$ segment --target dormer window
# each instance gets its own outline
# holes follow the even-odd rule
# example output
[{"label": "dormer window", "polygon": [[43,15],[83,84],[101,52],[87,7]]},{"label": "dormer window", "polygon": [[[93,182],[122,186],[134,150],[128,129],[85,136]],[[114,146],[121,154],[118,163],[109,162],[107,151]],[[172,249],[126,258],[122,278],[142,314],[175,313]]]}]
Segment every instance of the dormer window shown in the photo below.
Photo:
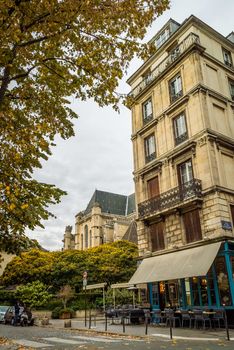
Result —
[{"label": "dormer window", "polygon": [[144,102],[142,106],[143,116],[143,124],[145,124],[149,122],[149,121],[153,119],[153,115],[152,100],[150,97],[148,100]]},{"label": "dormer window", "polygon": [[170,32],[169,28],[166,28],[163,32],[159,34],[159,35],[156,39],[155,41],[157,49],[158,48],[161,46],[162,46],[163,43],[167,41],[167,40],[170,36]]},{"label": "dormer window", "polygon": [[232,67],[233,66],[231,52],[223,48],[222,49],[223,53],[223,57],[225,65],[226,65],[230,67]]}]

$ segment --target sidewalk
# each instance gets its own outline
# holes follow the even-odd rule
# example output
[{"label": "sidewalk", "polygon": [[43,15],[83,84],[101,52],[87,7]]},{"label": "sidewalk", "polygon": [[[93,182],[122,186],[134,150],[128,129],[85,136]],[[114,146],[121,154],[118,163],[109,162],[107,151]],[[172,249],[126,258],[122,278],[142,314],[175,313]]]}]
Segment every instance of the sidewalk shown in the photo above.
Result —
[{"label": "sidewalk", "polygon": [[[107,325],[107,332],[105,332],[105,320],[96,320],[96,326],[93,320],[89,329],[89,320],[87,317],[86,328],[85,325],[85,320],[73,318],[75,319],[71,319],[71,329],[83,331],[95,332],[102,333],[104,336],[106,333],[121,336],[148,337],[162,338],[166,338],[170,339],[170,331],[169,327],[154,325],[148,325],[147,336],[145,333],[146,328],[144,324],[136,325],[129,324],[125,325],[125,333],[122,324],[111,324],[109,318]],[[216,341],[225,340],[227,337],[226,331],[224,328],[218,329],[205,330],[201,329],[177,328],[172,328],[172,335],[173,339],[186,339],[204,341]],[[60,328],[64,328],[64,325],[67,320],[55,320],[51,319],[48,327]],[[231,341],[234,341],[234,330],[230,328],[229,332]]]}]

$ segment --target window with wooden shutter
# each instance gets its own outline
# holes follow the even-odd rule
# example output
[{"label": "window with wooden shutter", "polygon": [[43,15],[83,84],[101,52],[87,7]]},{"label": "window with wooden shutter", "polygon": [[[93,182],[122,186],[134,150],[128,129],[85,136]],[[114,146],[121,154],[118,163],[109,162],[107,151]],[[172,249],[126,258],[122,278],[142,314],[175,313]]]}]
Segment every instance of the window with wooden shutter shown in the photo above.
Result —
[{"label": "window with wooden shutter", "polygon": [[148,197],[149,199],[154,197],[159,196],[159,181],[158,176],[157,176],[153,178],[148,181],[147,181]]},{"label": "window with wooden shutter", "polygon": [[162,222],[156,223],[150,226],[150,230],[151,248],[151,252],[165,249],[164,234],[164,222],[160,221]]},{"label": "window with wooden shutter", "polygon": [[232,223],[234,228],[234,205],[230,205],[231,213]]},{"label": "window with wooden shutter", "polygon": [[185,229],[186,239],[187,243],[188,243],[200,240],[202,239],[201,227],[200,223],[199,210],[197,209],[183,214],[183,220]]}]

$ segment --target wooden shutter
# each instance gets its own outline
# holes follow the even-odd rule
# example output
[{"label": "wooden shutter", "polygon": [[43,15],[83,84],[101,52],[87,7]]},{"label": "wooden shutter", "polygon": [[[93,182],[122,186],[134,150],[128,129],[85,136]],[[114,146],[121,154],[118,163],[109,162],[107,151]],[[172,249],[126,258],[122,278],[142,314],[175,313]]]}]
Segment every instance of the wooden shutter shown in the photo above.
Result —
[{"label": "wooden shutter", "polygon": [[188,243],[193,242],[199,240],[201,240],[202,236],[201,229],[199,213],[199,210],[197,209],[184,214],[183,213],[183,218],[186,236],[186,239]]},{"label": "wooden shutter", "polygon": [[159,183],[158,176],[155,177],[147,182],[148,192],[148,198],[152,198],[158,196],[160,192],[159,191]]},{"label": "wooden shutter", "polygon": [[233,228],[234,226],[234,205],[230,205],[231,213]]},{"label": "wooden shutter", "polygon": [[165,248],[164,237],[164,222],[161,221],[161,222],[151,225],[150,228],[151,247],[151,250],[154,251],[161,250]]}]

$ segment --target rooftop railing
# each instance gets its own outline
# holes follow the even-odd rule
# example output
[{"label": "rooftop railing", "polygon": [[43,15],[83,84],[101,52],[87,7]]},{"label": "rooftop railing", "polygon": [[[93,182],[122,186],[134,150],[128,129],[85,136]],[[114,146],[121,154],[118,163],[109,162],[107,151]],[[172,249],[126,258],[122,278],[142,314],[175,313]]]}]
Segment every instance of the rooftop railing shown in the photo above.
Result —
[{"label": "rooftop railing", "polygon": [[190,33],[175,49],[171,51],[167,58],[166,58],[157,66],[153,69],[151,73],[147,74],[147,77],[146,77],[134,88],[132,90],[129,95],[129,96],[134,98],[138,95],[150,84],[155,80],[171,65],[177,60],[178,60],[181,55],[195,43],[200,44],[200,41],[199,36],[194,33]]}]

